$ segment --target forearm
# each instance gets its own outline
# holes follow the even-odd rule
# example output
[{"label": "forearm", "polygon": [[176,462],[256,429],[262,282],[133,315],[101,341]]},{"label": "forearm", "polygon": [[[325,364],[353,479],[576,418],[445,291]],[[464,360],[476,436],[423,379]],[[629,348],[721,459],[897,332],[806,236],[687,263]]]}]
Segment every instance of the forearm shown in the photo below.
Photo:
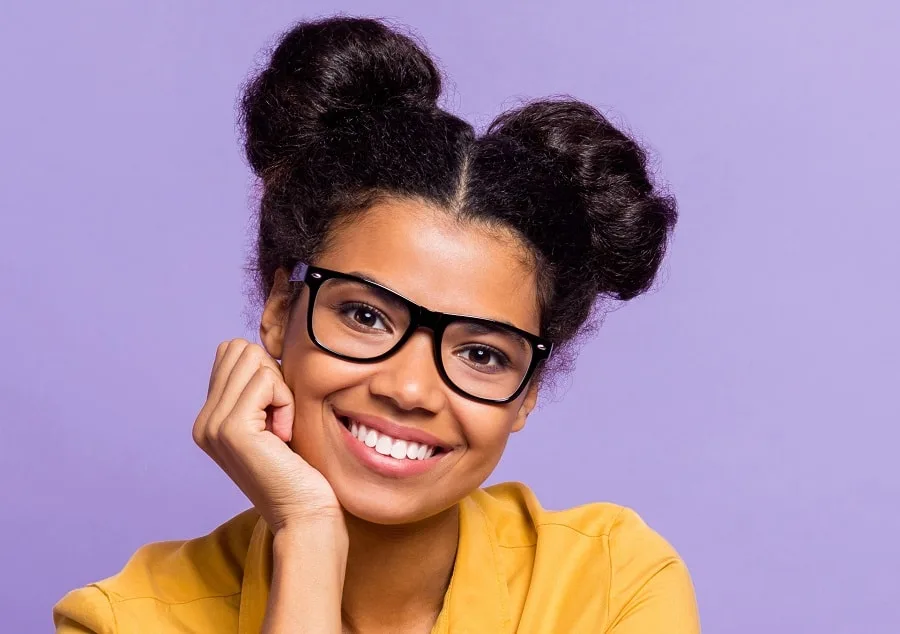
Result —
[{"label": "forearm", "polygon": [[273,549],[273,575],[265,622],[262,630],[263,634],[341,634],[341,603],[347,555],[348,542],[345,528],[328,525],[311,525],[281,530],[275,535]]}]

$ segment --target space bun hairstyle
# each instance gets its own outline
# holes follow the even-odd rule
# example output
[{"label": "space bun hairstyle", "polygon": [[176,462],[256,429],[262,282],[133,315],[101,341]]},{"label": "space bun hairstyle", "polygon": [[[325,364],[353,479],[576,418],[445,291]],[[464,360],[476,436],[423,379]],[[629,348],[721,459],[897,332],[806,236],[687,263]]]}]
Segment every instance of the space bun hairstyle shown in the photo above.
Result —
[{"label": "space bun hairstyle", "polygon": [[542,333],[563,348],[584,330],[599,299],[628,300],[649,289],[659,268],[677,215],[675,201],[655,188],[648,173],[645,151],[592,106],[572,99],[539,100],[502,114],[480,136],[464,121],[440,108],[441,76],[430,56],[409,36],[377,20],[341,17],[297,24],[280,38],[265,67],[248,82],[240,104],[246,156],[260,183],[259,230],[253,269],[258,300],[269,296],[278,268],[290,269],[299,259],[311,260],[325,244],[330,229],[384,197],[415,198],[461,218],[508,230],[521,238],[538,272]]}]

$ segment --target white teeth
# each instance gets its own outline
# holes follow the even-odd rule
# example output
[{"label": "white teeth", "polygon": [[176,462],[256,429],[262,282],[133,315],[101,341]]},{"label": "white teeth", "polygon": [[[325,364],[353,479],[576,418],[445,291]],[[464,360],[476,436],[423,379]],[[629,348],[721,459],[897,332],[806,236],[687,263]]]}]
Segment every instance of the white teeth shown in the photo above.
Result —
[{"label": "white teeth", "polygon": [[383,435],[379,435],[376,443],[375,450],[379,453],[383,455],[390,455],[391,453],[393,443],[391,437]]},{"label": "white teeth", "polygon": [[390,451],[390,455],[394,458],[399,460],[406,459],[407,447],[407,441],[401,440],[396,440],[393,444]]},{"label": "white teeth", "polygon": [[399,460],[409,459],[423,460],[431,457],[435,451],[435,447],[415,442],[395,439],[385,434],[379,433],[353,421],[349,422],[349,432],[362,443],[371,448],[380,454]]}]

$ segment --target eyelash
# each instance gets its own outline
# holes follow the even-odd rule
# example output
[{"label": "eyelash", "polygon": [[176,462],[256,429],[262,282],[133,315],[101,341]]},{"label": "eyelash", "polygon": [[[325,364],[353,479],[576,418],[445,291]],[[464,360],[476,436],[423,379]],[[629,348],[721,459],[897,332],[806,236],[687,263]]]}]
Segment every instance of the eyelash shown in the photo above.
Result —
[{"label": "eyelash", "polygon": [[488,351],[491,354],[497,356],[498,362],[497,367],[504,369],[510,367],[510,362],[508,357],[501,351],[485,344],[468,344],[466,347],[462,348],[462,352],[468,351],[474,349],[480,349]]},{"label": "eyelash", "polygon": [[[385,314],[374,306],[360,302],[346,302],[336,307],[340,313],[347,313],[352,310],[364,309],[371,312],[387,326],[392,331],[393,329],[389,320]],[[355,322],[361,326],[366,327],[363,323]]]}]

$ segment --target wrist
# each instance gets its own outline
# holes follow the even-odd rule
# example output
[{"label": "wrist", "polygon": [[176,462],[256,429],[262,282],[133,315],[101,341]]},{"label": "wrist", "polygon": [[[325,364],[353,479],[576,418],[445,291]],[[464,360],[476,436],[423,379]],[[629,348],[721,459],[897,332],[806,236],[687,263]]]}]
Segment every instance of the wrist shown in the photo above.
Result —
[{"label": "wrist", "polygon": [[338,634],[341,630],[341,603],[349,543],[346,529],[342,517],[340,522],[318,520],[284,524],[273,535],[273,567],[269,600],[263,630],[265,634],[288,632],[301,632]]},{"label": "wrist", "polygon": [[307,519],[284,523],[273,531],[273,547],[275,556],[283,555],[289,557],[295,553],[308,557],[311,553],[320,556],[336,556],[341,560],[345,561],[349,545],[349,539],[344,519],[340,518],[323,518]]},{"label": "wrist", "polygon": [[271,517],[264,512],[261,513],[269,525],[272,533],[276,535],[283,532],[297,533],[308,532],[326,532],[346,530],[343,510],[339,507],[336,508],[310,509],[306,508],[294,511],[283,509],[276,516]]}]

